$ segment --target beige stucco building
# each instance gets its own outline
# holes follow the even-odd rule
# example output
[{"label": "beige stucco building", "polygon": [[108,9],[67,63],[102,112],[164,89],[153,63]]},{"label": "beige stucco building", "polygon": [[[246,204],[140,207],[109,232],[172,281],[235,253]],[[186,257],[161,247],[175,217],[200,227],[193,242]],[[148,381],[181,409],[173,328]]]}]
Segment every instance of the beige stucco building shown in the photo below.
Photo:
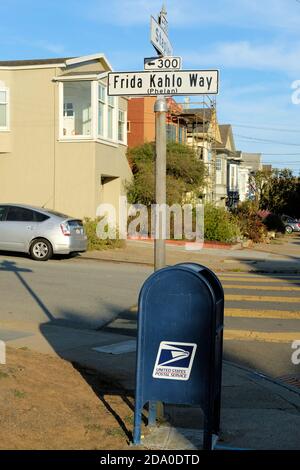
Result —
[{"label": "beige stucco building", "polygon": [[125,193],[125,184],[131,177],[131,171],[126,158],[127,142],[127,100],[123,98],[108,97],[107,92],[107,73],[112,69],[103,53],[89,56],[71,58],[0,62],[0,202],[25,203],[50,208],[78,217],[95,217],[97,208],[100,203],[112,203],[118,208],[119,196]]}]

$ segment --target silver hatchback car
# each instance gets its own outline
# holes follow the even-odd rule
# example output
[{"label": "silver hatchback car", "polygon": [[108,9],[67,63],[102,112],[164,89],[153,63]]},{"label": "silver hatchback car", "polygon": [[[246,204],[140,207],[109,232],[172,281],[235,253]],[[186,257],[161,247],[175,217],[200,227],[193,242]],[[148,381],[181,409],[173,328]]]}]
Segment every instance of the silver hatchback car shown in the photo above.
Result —
[{"label": "silver hatchback car", "polygon": [[85,252],[87,248],[87,238],[82,221],[51,210],[20,204],[0,204],[0,250],[29,253],[34,260],[42,261],[46,261],[54,254],[69,254],[75,252]]}]

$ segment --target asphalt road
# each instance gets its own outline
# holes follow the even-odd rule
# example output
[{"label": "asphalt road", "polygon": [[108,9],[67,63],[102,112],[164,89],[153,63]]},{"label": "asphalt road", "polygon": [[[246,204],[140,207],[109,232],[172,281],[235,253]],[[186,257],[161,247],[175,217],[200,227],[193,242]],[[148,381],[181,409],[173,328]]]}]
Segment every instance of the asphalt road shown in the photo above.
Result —
[{"label": "asphalt road", "polygon": [[[7,254],[0,254],[0,320],[6,324],[20,322],[43,324],[49,321],[86,328],[98,328],[108,323],[122,312],[136,304],[139,290],[143,282],[151,272],[151,268],[140,265],[82,260],[77,258],[51,260],[45,263],[35,262],[23,256],[14,256]],[[256,275],[237,273],[220,275],[225,291],[225,336],[224,351],[226,359],[245,365],[274,377],[290,374],[300,375],[300,365],[293,365],[291,358],[293,351],[291,345],[294,340],[300,340],[300,276]],[[131,333],[135,335],[135,325]]]},{"label": "asphalt road", "polygon": [[150,269],[136,265],[110,263],[82,260],[75,258],[54,259],[47,262],[35,262],[23,256],[16,257],[0,254],[0,319],[6,322],[25,322],[44,323],[48,321],[57,322],[85,328],[99,328],[113,319],[119,313],[135,304],[141,285],[150,273]]}]

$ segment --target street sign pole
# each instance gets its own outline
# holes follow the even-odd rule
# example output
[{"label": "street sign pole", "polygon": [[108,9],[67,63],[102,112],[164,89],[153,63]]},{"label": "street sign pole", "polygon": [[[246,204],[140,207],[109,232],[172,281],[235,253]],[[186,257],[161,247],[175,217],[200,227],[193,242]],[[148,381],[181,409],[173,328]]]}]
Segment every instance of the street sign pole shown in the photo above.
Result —
[{"label": "street sign pole", "polygon": [[[166,148],[167,144],[166,137],[166,120],[168,108],[166,98],[163,96],[158,96],[154,105],[155,121],[155,141],[156,145],[155,164],[155,199],[157,211],[155,211],[154,264],[154,270],[156,271],[166,266],[166,256],[165,233],[166,219],[165,215],[166,209]],[[149,402],[149,412],[148,421],[149,425],[155,425],[156,419],[163,420],[164,414],[164,407],[162,402]],[[165,55],[164,51],[160,51]]]},{"label": "street sign pole", "polygon": [[162,268],[166,265],[165,235],[164,231],[165,223],[166,185],[166,115],[168,110],[166,98],[162,97],[158,97],[155,103],[154,109],[155,115],[156,143],[155,174],[155,200],[157,209],[155,219],[154,261],[154,265],[155,271]]}]

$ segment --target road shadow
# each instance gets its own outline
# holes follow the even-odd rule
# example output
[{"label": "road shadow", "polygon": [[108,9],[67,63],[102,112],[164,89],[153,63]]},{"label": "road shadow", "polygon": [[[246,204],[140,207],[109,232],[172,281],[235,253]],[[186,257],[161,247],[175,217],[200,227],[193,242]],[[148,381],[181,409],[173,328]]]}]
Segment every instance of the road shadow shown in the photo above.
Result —
[{"label": "road shadow", "polygon": [[[65,351],[63,346],[70,343],[70,349],[75,348],[74,339],[79,338],[77,330],[83,331],[88,336],[95,333],[96,325],[88,322],[84,312],[66,311],[61,311],[60,314],[64,318],[58,318],[52,313],[43,300],[35,291],[27,280],[23,275],[35,272],[32,269],[20,267],[16,261],[5,260],[0,263],[0,272],[12,273],[24,288],[27,293],[36,303],[44,315],[46,321],[39,326],[40,332],[51,348],[60,358],[71,363],[75,370],[79,372],[82,378],[89,386],[106,409],[113,417],[117,423],[120,429],[126,436],[129,444],[132,439],[132,429],[134,405],[133,402],[133,391],[125,389],[119,382],[117,377],[112,374],[105,375],[101,370],[101,373],[96,370],[81,364],[79,358],[75,360],[70,359],[68,352]],[[121,401],[126,405],[130,419],[129,423],[120,415],[117,408],[114,403],[114,397],[120,397]],[[117,307],[107,304],[105,307],[109,313],[107,321],[108,326],[111,322],[113,317],[119,313]],[[59,327],[63,327],[63,333],[58,333]],[[146,415],[142,418],[146,421]],[[116,335],[120,334],[115,331]]]},{"label": "road shadow", "polygon": [[[128,440],[128,444],[132,443],[133,433],[134,399],[134,392],[131,390],[126,390],[118,381],[104,376],[103,373],[92,369],[85,368],[78,364],[73,364],[73,365],[89,385],[95,394],[104,406],[107,411],[111,414],[121,430],[124,432]],[[117,398],[121,399],[128,411],[125,417],[120,415],[114,402],[116,397]],[[148,422],[148,411],[146,408],[142,416],[142,422],[146,425]]]},{"label": "road shadow", "polygon": [[[13,258],[28,259],[32,259],[29,254],[30,253],[21,252],[1,251],[0,249],[0,256],[4,256],[7,258]],[[64,261],[70,259],[76,258],[80,258],[80,253],[75,252],[75,253],[66,254],[64,255],[54,254],[51,258],[51,260],[60,261]],[[36,261],[39,262],[41,261]]]}]

